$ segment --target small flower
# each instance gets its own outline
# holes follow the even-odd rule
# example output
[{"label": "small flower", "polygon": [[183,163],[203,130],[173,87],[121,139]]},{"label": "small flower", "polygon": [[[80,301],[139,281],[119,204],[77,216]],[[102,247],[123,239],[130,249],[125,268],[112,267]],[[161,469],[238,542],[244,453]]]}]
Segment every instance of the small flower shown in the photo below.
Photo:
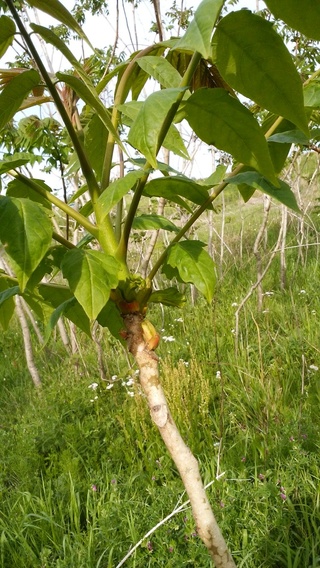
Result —
[{"label": "small flower", "polygon": [[162,336],[162,340],[165,342],[174,342],[175,340],[176,339],[172,336]]},{"label": "small flower", "polygon": [[280,493],[280,497],[282,500],[286,500],[287,496],[283,493]]},{"label": "small flower", "polygon": [[88,386],[89,389],[96,390],[98,387],[99,386],[98,383],[94,382]]},{"label": "small flower", "polygon": [[128,391],[127,393],[130,397],[134,397],[135,393],[132,391]]},{"label": "small flower", "polygon": [[221,372],[218,370],[216,373],[216,377],[217,379],[221,379]]},{"label": "small flower", "polygon": [[318,366],[311,364],[309,367],[310,370],[317,371],[319,370]]},{"label": "small flower", "polygon": [[233,302],[232,305],[232,307],[236,307],[239,305],[235,302]]},{"label": "small flower", "polygon": [[191,537],[197,537],[197,533],[195,530],[192,534],[191,532]]},{"label": "small flower", "polygon": [[264,481],[265,479],[265,475],[261,473],[260,473],[258,477],[260,481]]},{"label": "small flower", "polygon": [[294,441],[294,437],[292,435],[289,439],[290,442],[293,442]]},{"label": "small flower", "polygon": [[245,462],[246,461],[246,457],[244,455],[241,459],[242,462]]},{"label": "small flower", "polygon": [[231,333],[234,335],[236,333],[235,329],[231,329]]},{"label": "small flower", "polygon": [[169,552],[172,553],[173,553],[174,549],[171,545],[168,549]]},{"label": "small flower", "polygon": [[299,293],[301,295],[303,295],[307,293],[306,290],[302,289],[301,289]]},{"label": "small flower", "polygon": [[91,489],[94,493],[95,492],[97,491],[97,486],[94,484],[92,484]]},{"label": "small flower", "polygon": [[301,438],[305,440],[306,438],[307,440],[307,434],[301,434]]},{"label": "small flower", "polygon": [[112,375],[111,379],[112,381],[116,381],[118,377],[116,376],[118,375]]},{"label": "small flower", "polygon": [[174,320],[176,322],[181,322],[182,323],[184,321],[182,317],[180,317]]},{"label": "small flower", "polygon": [[225,503],[221,500],[219,504],[220,506],[220,508],[224,508],[225,507]]},{"label": "small flower", "polygon": [[272,291],[268,291],[264,293],[264,295],[270,297],[274,295],[274,292]]},{"label": "small flower", "polygon": [[90,399],[90,402],[93,402],[91,403],[96,402],[94,401],[98,399],[98,396],[96,396],[92,399]]},{"label": "small flower", "polygon": [[156,481],[156,477],[154,476],[152,476],[152,481]]},{"label": "small flower", "polygon": [[148,541],[147,544],[147,548],[151,553],[153,550],[153,546],[151,541]]}]

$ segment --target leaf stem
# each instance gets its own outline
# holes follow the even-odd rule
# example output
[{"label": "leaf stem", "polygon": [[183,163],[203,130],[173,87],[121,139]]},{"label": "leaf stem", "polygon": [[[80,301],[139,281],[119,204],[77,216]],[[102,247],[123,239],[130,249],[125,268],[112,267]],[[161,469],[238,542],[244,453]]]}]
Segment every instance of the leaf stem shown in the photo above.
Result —
[{"label": "leaf stem", "polygon": [[82,226],[91,234],[96,238],[98,238],[99,232],[97,227],[93,224],[85,217],[80,213],[61,200],[38,184],[33,180],[14,170],[10,170],[8,173],[17,179],[21,181],[58,208],[65,213],[75,220],[76,222]]}]

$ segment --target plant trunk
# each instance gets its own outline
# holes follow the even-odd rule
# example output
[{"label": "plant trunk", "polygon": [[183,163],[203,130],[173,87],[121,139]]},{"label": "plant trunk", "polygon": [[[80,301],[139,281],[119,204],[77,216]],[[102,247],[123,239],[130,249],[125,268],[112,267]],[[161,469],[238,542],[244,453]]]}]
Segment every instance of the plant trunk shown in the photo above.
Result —
[{"label": "plant trunk", "polygon": [[198,533],[208,550],[217,568],[235,568],[235,564],[229,552],[225,541],[221,533],[214,516],[201,479],[197,460],[183,440],[172,417],[160,382],[158,358],[154,352],[149,350],[144,340],[141,325],[143,318],[141,314],[135,313],[124,316],[124,322],[128,335],[128,347],[137,362],[140,373],[140,384],[147,398],[152,420],[157,426],[165,444],[178,470],[187,493],[189,497]]}]

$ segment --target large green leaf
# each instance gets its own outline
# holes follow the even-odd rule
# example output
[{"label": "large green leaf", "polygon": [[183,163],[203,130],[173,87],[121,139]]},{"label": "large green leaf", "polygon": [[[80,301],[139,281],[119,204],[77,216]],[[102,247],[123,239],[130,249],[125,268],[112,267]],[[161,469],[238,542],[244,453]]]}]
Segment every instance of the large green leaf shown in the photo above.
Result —
[{"label": "large green leaf", "polygon": [[16,29],[13,20],[7,16],[3,15],[0,18],[0,59],[4,55],[8,48],[11,44],[13,40]]},{"label": "large green leaf", "polygon": [[[25,183],[23,178],[16,178],[8,183],[6,195],[8,196],[22,198],[27,198],[33,201],[42,205],[49,210],[53,209],[51,203],[43,196],[36,191],[31,187]],[[52,191],[50,187],[48,186],[41,180],[33,178],[33,181],[48,192]]]},{"label": "large green leaf", "polygon": [[64,24],[69,28],[76,32],[82,38],[91,46],[91,44],[88,39],[81,27],[72,15],[63,4],[56,0],[27,0],[27,2],[30,6],[38,9],[46,13],[55,19]]},{"label": "large green leaf", "polygon": [[142,215],[135,217],[133,221],[132,228],[136,230],[145,230],[143,231],[152,230],[157,230],[161,229],[166,231],[179,232],[179,230],[171,221],[160,215],[152,215],[142,214]]},{"label": "large green leaf", "polygon": [[247,10],[241,10],[229,14],[219,22],[213,38],[213,60],[225,81],[234,89],[254,101],[262,107],[291,121],[308,136],[308,126],[304,108],[301,79],[293,63],[291,55],[280,37],[273,28],[271,23]]},{"label": "large green leaf", "polygon": [[275,17],[282,20],[291,27],[299,31],[306,36],[315,40],[320,40],[320,5],[319,0],[265,0],[266,4]]},{"label": "large green leaf", "polygon": [[13,117],[20,107],[25,98],[34,87],[38,85],[40,81],[40,77],[37,71],[33,69],[21,73],[13,78],[4,88],[0,95],[0,129],[4,128]]},{"label": "large green leaf", "polygon": [[[288,155],[291,147],[291,143],[282,143],[270,141],[270,137],[267,139],[269,151],[271,158],[276,174],[279,174],[282,170]],[[290,131],[295,129],[295,125],[286,119],[283,119],[273,131],[274,134],[282,133],[286,131]],[[268,134],[267,133],[271,127],[273,128],[274,123],[278,117],[271,113],[268,113],[261,127],[264,134]]]},{"label": "large green leaf", "polygon": [[299,130],[295,129],[293,130],[285,131],[274,134],[268,138],[268,142],[276,142],[282,144],[288,144],[286,143],[305,145],[309,144],[309,137],[307,138],[304,133]]},{"label": "large green leaf", "polygon": [[120,331],[124,328],[124,323],[122,318],[118,309],[113,301],[109,300],[99,314],[97,318],[98,323],[103,327],[108,328],[112,335],[117,339],[121,341]]},{"label": "large green leaf", "polygon": [[90,319],[94,320],[107,302],[109,298],[111,289],[116,287],[118,283],[119,264],[114,258],[99,251],[89,250],[85,250],[74,248],[67,253],[63,259],[62,264],[62,268],[63,276],[68,280],[70,288]]},{"label": "large green leaf", "polygon": [[159,91],[151,94],[142,105],[137,117],[132,126],[129,133],[128,140],[130,144],[141,152],[156,170],[157,164],[156,158],[159,148],[159,135],[164,121],[170,109],[176,101],[181,89],[177,88],[172,88]]},{"label": "large green leaf", "polygon": [[229,153],[238,161],[255,168],[274,183],[277,183],[272,162],[269,153],[267,143],[259,125],[252,115],[250,111],[223,89],[198,89],[187,101],[185,107],[187,120],[197,135],[205,142]]},{"label": "large green leaf", "polygon": [[20,290],[19,286],[8,287],[8,284],[5,278],[0,278],[0,324],[5,331],[7,330],[8,326],[13,315],[15,306],[13,298],[14,295],[19,294]]},{"label": "large green leaf", "polygon": [[96,174],[99,181],[101,180],[106,144],[107,144],[108,132],[105,126],[98,116],[95,113],[86,126],[85,131],[85,150],[89,159],[89,161],[95,171]]},{"label": "large green leaf", "polygon": [[162,85],[163,87],[168,88],[179,87],[181,80],[181,76],[179,73],[165,58],[157,56],[145,56],[137,60],[137,64],[147,73]]},{"label": "large green leaf", "polygon": [[[39,291],[41,298],[43,298],[45,304],[57,309],[62,304],[64,304],[63,315],[83,331],[91,338],[90,321],[82,307],[74,297],[70,290],[64,286],[52,284],[39,284]],[[26,296],[26,301],[30,304],[30,299]]]},{"label": "large green leaf", "polygon": [[215,272],[215,267],[212,259],[204,249],[204,244],[199,241],[184,241],[170,245],[162,271],[169,279],[176,278],[181,281],[194,284],[197,289],[204,295],[208,302],[211,302],[213,297],[216,279]]},{"label": "large green leaf", "polygon": [[[166,135],[162,145],[167,149],[182,157],[186,159],[190,159],[189,155],[179,131],[175,125],[171,124]],[[124,116],[130,118],[127,121],[123,116],[123,123],[130,126],[137,117],[144,104],[142,101],[131,101],[118,106],[119,110],[121,111]]]},{"label": "large green leaf", "polygon": [[151,303],[161,303],[165,305],[178,307],[183,308],[186,302],[186,296],[180,292],[177,288],[171,287],[166,289],[154,291],[151,295],[149,301]]},{"label": "large green leaf", "polygon": [[279,179],[279,187],[275,187],[267,180],[256,172],[248,171],[226,179],[226,181],[236,185],[244,183],[254,188],[258,189],[274,198],[299,214],[301,213],[297,204],[294,194],[288,184]]},{"label": "large green leaf", "polygon": [[[169,177],[157,178],[150,181],[145,187],[144,194],[150,196],[162,197],[178,203],[177,196],[180,196],[198,205],[202,205],[209,198],[208,187],[199,184],[185,177],[179,176],[167,176]],[[212,204],[208,202],[208,208],[212,208]]]},{"label": "large green leaf", "polygon": [[32,23],[30,26],[34,32],[38,34],[48,43],[49,43],[59,50],[77,71],[81,78],[87,83],[92,85],[91,81],[88,76],[85,72],[83,66],[67,46],[65,42],[58,37],[53,31],[45,27]]},{"label": "large green leaf", "polygon": [[96,111],[99,117],[109,132],[111,132],[120,146],[122,147],[122,144],[116,131],[111,121],[109,112],[108,111],[99,98],[93,87],[91,88],[80,79],[72,75],[64,73],[59,72],[56,74],[58,79],[62,81],[68,85],[78,94],[80,98],[94,110]]},{"label": "large green leaf", "polygon": [[31,158],[34,158],[34,155],[30,153],[23,153],[17,152],[10,156],[4,157],[0,163],[0,175],[1,175],[11,170],[19,167],[26,164],[31,161]]},{"label": "large green leaf", "polygon": [[225,0],[202,0],[194,15],[194,18],[191,22],[184,36],[176,43],[175,48],[182,50],[195,51],[200,53],[206,60],[210,54],[210,42],[213,29]]},{"label": "large green leaf", "polygon": [[146,173],[142,170],[136,170],[128,173],[122,178],[120,178],[111,183],[103,192],[98,199],[96,205],[96,209],[98,214],[99,222],[103,225],[103,221],[112,209],[135,185],[138,180]]},{"label": "large green leaf", "polygon": [[314,80],[307,84],[304,88],[304,103],[306,107],[315,108],[320,108],[320,81],[318,80]]},{"label": "large green leaf", "polygon": [[37,267],[51,245],[52,233],[52,227],[51,222],[44,209],[44,208],[28,199],[22,199],[7,197],[2,197],[0,200],[0,239],[5,246],[6,250],[12,261],[21,290],[23,292],[30,277],[33,272]]}]

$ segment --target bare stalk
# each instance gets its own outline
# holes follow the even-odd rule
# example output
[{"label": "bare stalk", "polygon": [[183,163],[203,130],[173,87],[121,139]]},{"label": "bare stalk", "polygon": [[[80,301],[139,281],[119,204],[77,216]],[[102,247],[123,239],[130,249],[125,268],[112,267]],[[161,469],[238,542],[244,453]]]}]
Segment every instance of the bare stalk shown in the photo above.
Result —
[{"label": "bare stalk", "polygon": [[15,297],[16,304],[16,309],[22,333],[24,344],[25,354],[26,358],[27,366],[35,387],[39,389],[41,386],[41,381],[40,376],[38,372],[34,358],[30,331],[28,325],[26,317],[22,305],[21,298],[17,296]]},{"label": "bare stalk", "polygon": [[265,235],[269,213],[271,205],[271,200],[269,196],[265,194],[263,197],[264,201],[264,208],[263,219],[259,230],[254,243],[253,252],[256,258],[257,272],[257,280],[259,283],[257,284],[258,300],[258,310],[261,311],[263,302],[263,298],[262,285],[261,287],[262,280],[261,276],[262,272],[262,263],[260,249],[260,245]]},{"label": "bare stalk", "polygon": [[152,420],[158,428],[164,442],[178,470],[189,498],[198,533],[208,550],[217,568],[235,568],[235,564],[229,552],[225,541],[220,531],[212,510],[201,479],[197,460],[183,440],[171,415],[165,395],[160,382],[158,358],[153,351],[148,349],[143,338],[141,323],[143,319],[142,315],[137,313],[124,316],[124,323],[128,333],[128,346],[138,365],[140,373],[140,384],[147,398]]}]

